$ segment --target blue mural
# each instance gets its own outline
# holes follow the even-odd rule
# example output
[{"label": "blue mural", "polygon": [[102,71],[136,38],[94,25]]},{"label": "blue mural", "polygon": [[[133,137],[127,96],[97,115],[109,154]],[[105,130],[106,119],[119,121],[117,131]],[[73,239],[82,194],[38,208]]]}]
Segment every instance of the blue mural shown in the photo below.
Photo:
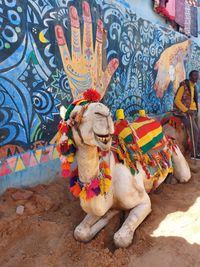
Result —
[{"label": "blue mural", "polygon": [[[19,147],[24,151],[47,145],[51,143],[57,130],[56,126],[59,120],[59,105],[68,105],[77,95],[74,88],[78,88],[79,92],[92,85],[101,86],[94,83],[94,76],[97,84],[98,80],[94,73],[90,75],[94,61],[96,67],[102,66],[101,73],[105,78],[103,102],[110,107],[114,116],[117,107],[123,108],[126,115],[131,115],[135,110],[144,109],[149,113],[159,114],[171,109],[174,94],[173,79],[166,83],[165,88],[155,88],[155,81],[159,77],[162,61],[156,69],[156,65],[167,48],[177,44],[181,44],[187,40],[184,36],[138,17],[130,8],[128,4],[118,0],[115,4],[108,0],[93,0],[86,2],[82,1],[68,0],[6,0],[0,3],[0,25],[1,29],[0,38],[0,148],[13,146]],[[80,53],[79,57],[85,57],[85,64],[91,61],[90,70],[86,74],[87,84],[83,78],[80,84],[81,75],[77,72],[70,76],[70,71],[66,69],[59,42],[59,31],[56,39],[55,26],[60,28],[65,37],[71,65],[72,65],[72,50]],[[185,54],[184,66],[186,71],[191,68],[190,62],[199,70],[199,48],[188,44],[187,49],[193,50],[189,62]],[[92,32],[90,48],[83,51],[79,37],[83,40],[85,24],[90,23],[90,28]],[[97,50],[98,41],[102,52],[99,63],[94,60],[98,56]],[[175,69],[178,65],[170,59],[169,68]],[[91,12],[91,22],[87,21]],[[165,58],[169,57],[170,53],[166,52]],[[76,28],[77,17],[80,22]],[[9,156],[4,153],[2,157]],[[177,51],[174,47],[173,51]]]}]

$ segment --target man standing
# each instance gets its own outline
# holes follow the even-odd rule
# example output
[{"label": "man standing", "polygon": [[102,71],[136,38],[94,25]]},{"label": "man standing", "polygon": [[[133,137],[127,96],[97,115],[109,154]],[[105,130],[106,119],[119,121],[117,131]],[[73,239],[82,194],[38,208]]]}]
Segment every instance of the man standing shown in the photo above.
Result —
[{"label": "man standing", "polygon": [[192,156],[191,154],[192,159],[200,160],[200,130],[198,126],[198,93],[197,89],[195,85],[199,78],[199,76],[198,71],[194,70],[190,72],[189,76],[189,80],[185,80],[180,83],[180,87],[179,87],[175,96],[174,105],[174,109],[176,113],[176,114],[180,116],[185,126],[189,131],[190,138],[192,143]]}]

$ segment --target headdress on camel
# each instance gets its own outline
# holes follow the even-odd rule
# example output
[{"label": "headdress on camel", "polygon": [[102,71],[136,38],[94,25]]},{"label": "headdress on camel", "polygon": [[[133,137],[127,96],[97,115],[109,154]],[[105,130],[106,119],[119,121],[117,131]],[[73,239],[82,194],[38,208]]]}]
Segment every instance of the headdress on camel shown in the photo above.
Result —
[{"label": "headdress on camel", "polygon": [[70,117],[71,112],[72,112],[76,105],[77,106],[84,106],[90,103],[95,102],[99,102],[101,98],[101,95],[94,89],[89,89],[83,93],[83,98],[73,101],[67,109],[65,116],[65,121],[67,121]]}]

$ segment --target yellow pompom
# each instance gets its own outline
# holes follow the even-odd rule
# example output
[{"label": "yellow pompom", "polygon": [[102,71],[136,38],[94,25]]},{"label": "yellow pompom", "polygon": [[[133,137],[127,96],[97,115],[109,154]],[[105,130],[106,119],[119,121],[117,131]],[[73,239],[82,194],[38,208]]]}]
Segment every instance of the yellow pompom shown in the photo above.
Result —
[{"label": "yellow pompom", "polygon": [[74,144],[73,140],[72,139],[68,139],[68,144],[70,145]]},{"label": "yellow pompom", "polygon": [[67,155],[67,160],[70,164],[71,163],[74,161],[74,156],[73,155],[69,155],[68,157]]},{"label": "yellow pompom", "polygon": [[84,200],[86,200],[86,192],[85,188],[83,188],[79,195],[80,198]]},{"label": "yellow pompom", "polygon": [[111,175],[110,168],[105,168],[104,170],[104,174],[110,176]]},{"label": "yellow pompom", "polygon": [[102,179],[100,182],[100,186],[101,194],[107,193],[108,192],[110,187],[112,183],[112,181],[108,179],[104,178],[106,179]]}]

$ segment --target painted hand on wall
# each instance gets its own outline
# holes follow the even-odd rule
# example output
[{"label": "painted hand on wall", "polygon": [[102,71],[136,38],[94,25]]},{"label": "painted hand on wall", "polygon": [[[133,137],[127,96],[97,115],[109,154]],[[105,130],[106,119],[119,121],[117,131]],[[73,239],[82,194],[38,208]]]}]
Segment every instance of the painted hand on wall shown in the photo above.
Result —
[{"label": "painted hand on wall", "polygon": [[119,64],[118,59],[115,58],[111,60],[105,68],[105,71],[103,68],[103,42],[105,35],[105,31],[103,27],[103,22],[100,20],[98,20],[97,25],[96,40],[95,45],[95,50],[93,47],[93,34],[91,13],[89,4],[85,1],[84,1],[82,6],[83,10],[83,18],[84,22],[83,33],[83,40],[81,45],[81,37],[79,17],[77,11],[77,10],[74,6],[70,6],[69,11],[70,20],[71,24],[71,54],[70,54],[68,46],[64,36],[64,33],[62,27],[58,25],[55,28],[56,38],[58,43],[64,69],[68,79],[72,94],[74,99],[79,98],[86,89],[90,88],[94,88],[100,93],[102,98],[104,95],[112,77],[117,68]]},{"label": "painted hand on wall", "polygon": [[188,49],[190,46],[191,42],[192,41],[188,40],[181,43],[176,44],[164,50],[165,51],[161,54],[160,58],[155,65],[154,69],[158,71],[155,83],[154,88],[156,91],[157,97],[162,98],[164,93],[167,89],[169,85],[170,82],[173,82],[173,89],[175,93],[178,88],[180,83],[180,82],[184,80],[186,77],[186,73],[184,64],[184,60],[185,60],[187,55]]}]

